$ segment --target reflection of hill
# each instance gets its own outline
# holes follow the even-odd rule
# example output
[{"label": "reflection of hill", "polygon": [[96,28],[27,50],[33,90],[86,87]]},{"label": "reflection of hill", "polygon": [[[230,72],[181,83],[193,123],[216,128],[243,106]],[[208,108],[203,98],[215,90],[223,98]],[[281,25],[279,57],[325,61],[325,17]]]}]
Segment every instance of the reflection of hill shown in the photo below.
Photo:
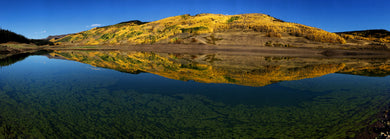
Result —
[{"label": "reflection of hill", "polygon": [[356,75],[371,76],[382,77],[390,75],[390,65],[388,64],[381,64],[379,65],[365,66],[363,67],[349,68],[341,71],[341,73],[352,74]]},{"label": "reflection of hill", "polygon": [[14,54],[0,55],[0,67],[5,66],[7,66],[15,63],[19,61],[23,60],[29,56],[32,55],[38,55],[47,54],[48,52],[43,50],[41,51],[32,51],[21,53]]},{"label": "reflection of hill", "polygon": [[0,67],[5,66],[7,66],[15,63],[24,59],[30,55],[31,54],[25,53],[20,53],[22,54],[13,55],[8,57],[2,58],[0,60]]},{"label": "reflection of hill", "polygon": [[147,72],[173,79],[188,81],[186,80],[192,80],[205,83],[227,83],[251,86],[262,86],[281,81],[295,80],[318,77],[324,75],[337,72],[344,68],[345,65],[340,63],[326,63],[304,64],[276,63],[268,58],[262,57],[250,58],[238,56],[239,57],[228,57],[212,55],[198,55],[200,56],[165,54],[146,53],[140,52],[128,52],[112,51],[98,52],[78,51],[74,52],[58,51],[52,54],[62,56],[68,59],[86,63],[95,66],[113,69],[124,72],[134,73],[138,73],[141,71]]},{"label": "reflection of hill", "polygon": [[209,55],[166,54],[160,53],[133,52],[111,51],[57,51],[52,55],[58,55],[70,60],[73,60],[99,67],[109,68],[124,72],[133,73],[147,72],[173,79],[186,81],[191,80],[204,83],[226,83],[250,86],[262,86],[282,81],[298,80],[308,78],[313,78],[336,72],[359,75],[372,76],[386,76],[390,74],[390,64],[385,60],[380,60],[336,59],[291,58],[277,57],[247,56],[230,56],[213,54]]}]

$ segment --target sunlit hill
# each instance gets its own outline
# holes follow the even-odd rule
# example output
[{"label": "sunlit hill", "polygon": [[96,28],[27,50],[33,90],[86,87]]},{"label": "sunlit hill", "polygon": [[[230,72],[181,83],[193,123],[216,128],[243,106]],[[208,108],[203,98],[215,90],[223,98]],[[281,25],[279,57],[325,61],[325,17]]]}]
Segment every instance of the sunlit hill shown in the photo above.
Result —
[{"label": "sunlit hill", "polygon": [[244,45],[279,45],[288,46],[294,43],[305,43],[316,42],[341,44],[346,42],[345,39],[334,33],[332,33],[316,28],[295,23],[286,22],[264,14],[247,14],[233,15],[211,14],[199,14],[194,16],[188,15],[183,15],[171,17],[151,22],[131,21],[109,26],[94,28],[90,30],[74,34],[68,35],[59,39],[50,40],[58,44],[71,45],[110,45],[133,44],[196,44],[233,45],[237,44]]}]

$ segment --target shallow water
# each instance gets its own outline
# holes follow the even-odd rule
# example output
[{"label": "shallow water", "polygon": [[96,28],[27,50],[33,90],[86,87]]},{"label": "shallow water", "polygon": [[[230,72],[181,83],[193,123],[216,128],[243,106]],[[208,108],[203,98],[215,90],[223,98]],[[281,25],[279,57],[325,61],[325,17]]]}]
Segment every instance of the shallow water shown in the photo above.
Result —
[{"label": "shallow water", "polygon": [[206,138],[214,137],[231,138],[318,138],[322,137],[339,138],[352,137],[363,128],[369,125],[366,123],[390,103],[390,80],[387,74],[387,59],[324,59],[246,56],[226,56],[215,54],[190,55],[186,54],[161,54],[134,52],[101,52],[81,51],[79,52],[55,52],[48,55],[37,55],[21,58],[15,63],[2,64],[0,68],[0,138],[9,137],[48,137],[73,138],[77,137],[98,138],[136,137],[189,138],[197,137]]}]

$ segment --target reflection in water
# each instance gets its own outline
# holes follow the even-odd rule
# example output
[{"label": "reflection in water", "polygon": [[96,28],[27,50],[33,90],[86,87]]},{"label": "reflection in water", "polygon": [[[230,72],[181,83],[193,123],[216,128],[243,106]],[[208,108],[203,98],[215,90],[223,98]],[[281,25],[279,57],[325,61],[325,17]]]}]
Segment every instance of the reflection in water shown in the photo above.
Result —
[{"label": "reflection in water", "polygon": [[205,54],[201,55],[173,54],[141,52],[105,51],[57,51],[50,55],[64,57],[64,58],[77,61],[99,67],[108,68],[130,73],[135,73],[146,72],[155,74],[172,79],[188,81],[189,80],[205,83],[226,83],[250,86],[262,86],[281,81],[297,80],[317,77],[336,72],[361,75],[374,76],[386,76],[390,74],[390,62],[386,59],[370,59],[366,60],[348,59],[292,58],[284,57],[274,57],[252,56]]},{"label": "reflection in water", "polygon": [[22,53],[20,54],[11,56],[2,58],[1,60],[0,58],[0,67],[5,66],[7,66],[22,60],[29,56],[31,54]]},{"label": "reflection in water", "polygon": [[[387,60],[377,59],[369,60],[335,59],[285,58],[211,55],[161,54],[133,52],[98,52],[78,51],[76,52],[61,52],[51,53],[51,56],[62,56],[82,63],[64,60],[50,59],[43,56],[31,56],[15,64],[0,68],[0,138],[100,138],[157,138],[192,138],[196,137],[207,138],[217,137],[222,138],[331,138],[354,137],[356,132],[366,126],[366,121],[376,114],[390,102],[390,87],[389,77],[370,77],[341,74],[328,74],[333,72],[354,73],[362,73],[367,69],[378,69],[381,73],[386,72],[386,68],[375,68],[388,65]],[[100,68],[96,68],[89,65],[114,69],[122,72]],[[173,80],[164,77],[183,80],[193,80],[198,82]],[[216,83],[230,83],[228,84],[206,84],[197,82]],[[138,73],[129,74],[121,72]]]},{"label": "reflection in water", "polygon": [[49,52],[47,51],[41,50],[43,51],[39,51],[32,53],[21,53],[13,55],[1,55],[0,53],[0,67],[7,66],[15,63],[19,61],[23,60],[29,56],[31,55],[35,55],[46,54]]}]

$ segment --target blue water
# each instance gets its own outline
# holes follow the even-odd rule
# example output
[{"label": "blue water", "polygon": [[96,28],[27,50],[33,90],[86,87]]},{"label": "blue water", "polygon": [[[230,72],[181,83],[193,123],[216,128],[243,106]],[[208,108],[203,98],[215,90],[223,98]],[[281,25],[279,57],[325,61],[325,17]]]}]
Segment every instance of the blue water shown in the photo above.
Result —
[{"label": "blue water", "polygon": [[280,82],[261,87],[253,87],[230,84],[203,83],[176,80],[149,73],[130,74],[109,69],[101,68],[69,60],[51,59],[45,56],[28,56],[23,60],[7,66],[0,67],[0,128],[1,137],[29,137],[94,138],[126,138],[130,137],[141,138],[155,137],[168,138],[209,138],[213,137],[222,138],[315,138],[322,137],[339,138],[352,137],[367,125],[367,120],[371,120],[378,113],[389,104],[390,99],[390,77],[371,77],[334,73],[315,78]]}]

